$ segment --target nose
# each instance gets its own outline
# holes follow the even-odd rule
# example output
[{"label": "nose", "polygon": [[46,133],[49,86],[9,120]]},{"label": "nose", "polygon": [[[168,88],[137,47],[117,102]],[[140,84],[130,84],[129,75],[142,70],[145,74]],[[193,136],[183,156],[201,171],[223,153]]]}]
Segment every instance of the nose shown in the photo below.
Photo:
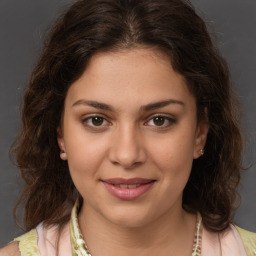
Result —
[{"label": "nose", "polygon": [[147,156],[146,151],[144,147],[143,139],[139,131],[136,130],[136,127],[128,126],[123,127],[119,127],[113,134],[111,145],[109,153],[109,158],[112,163],[116,165],[119,165],[126,169],[130,169],[142,164],[146,161]]}]

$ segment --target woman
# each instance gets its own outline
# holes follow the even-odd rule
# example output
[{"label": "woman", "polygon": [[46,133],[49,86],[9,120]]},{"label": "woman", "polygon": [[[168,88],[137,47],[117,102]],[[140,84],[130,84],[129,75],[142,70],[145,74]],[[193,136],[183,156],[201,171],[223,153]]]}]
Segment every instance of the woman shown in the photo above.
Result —
[{"label": "woman", "polygon": [[233,255],[256,255],[256,235],[233,225],[231,216],[237,194],[236,189],[240,179],[241,138],[234,109],[227,66],[213,45],[204,23],[187,1],[175,0],[142,1],[128,0],[81,0],[73,4],[64,16],[59,18],[48,39],[39,61],[33,73],[24,99],[23,124],[15,150],[18,165],[26,185],[19,202],[25,202],[24,222],[26,229],[31,231],[18,238],[1,251],[1,255],[128,255]]}]

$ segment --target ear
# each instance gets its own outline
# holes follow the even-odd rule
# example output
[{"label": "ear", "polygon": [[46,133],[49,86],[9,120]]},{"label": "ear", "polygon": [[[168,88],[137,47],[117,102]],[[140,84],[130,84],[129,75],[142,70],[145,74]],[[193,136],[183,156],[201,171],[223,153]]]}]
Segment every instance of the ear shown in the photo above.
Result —
[{"label": "ear", "polygon": [[67,160],[67,155],[65,145],[63,134],[63,133],[60,127],[58,127],[57,130],[57,140],[60,150],[60,158],[63,160]]},{"label": "ear", "polygon": [[206,120],[202,120],[198,125],[197,127],[195,139],[194,154],[193,156],[195,160],[196,159],[198,158],[203,154],[205,145],[206,144],[207,136],[209,128],[208,124]]}]

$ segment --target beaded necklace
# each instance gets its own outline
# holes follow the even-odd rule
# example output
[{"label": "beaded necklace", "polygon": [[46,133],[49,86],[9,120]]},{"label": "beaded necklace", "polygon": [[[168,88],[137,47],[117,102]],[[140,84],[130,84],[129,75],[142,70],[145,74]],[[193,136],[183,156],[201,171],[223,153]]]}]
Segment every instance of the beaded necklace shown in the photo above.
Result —
[{"label": "beaded necklace", "polygon": [[[77,213],[78,205],[78,201],[77,201],[74,206],[72,210],[71,217],[70,230],[71,234],[72,254],[74,256],[92,256],[90,253],[88,248],[84,240],[79,228],[78,221]],[[202,219],[200,214],[198,212],[197,217],[196,231],[195,234],[193,244],[192,256],[200,256],[201,254],[202,234],[201,223]]]}]

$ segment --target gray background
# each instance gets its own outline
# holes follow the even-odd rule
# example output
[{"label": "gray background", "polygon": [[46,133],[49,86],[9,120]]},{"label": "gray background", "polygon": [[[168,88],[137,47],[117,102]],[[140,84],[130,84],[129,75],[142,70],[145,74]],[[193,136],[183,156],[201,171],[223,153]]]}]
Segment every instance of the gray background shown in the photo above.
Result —
[{"label": "gray background", "polygon": [[[20,108],[23,92],[34,64],[39,54],[45,34],[49,29],[51,23],[55,20],[56,16],[66,8],[73,0],[0,0],[0,127],[0,246],[9,241],[23,232],[15,224],[12,218],[12,209],[22,188],[22,182],[19,177],[17,168],[13,166],[8,157],[8,150],[20,126]],[[245,140],[245,164],[254,163],[243,175],[242,182],[240,188],[242,199],[242,203],[235,215],[235,220],[239,226],[256,232],[256,204],[255,200],[256,194],[256,168],[255,164],[256,156],[256,63],[256,0],[191,0],[196,8],[206,20],[210,29],[216,33],[216,40],[222,53],[227,60],[231,70],[232,80],[242,102],[243,114],[243,132]]]}]

